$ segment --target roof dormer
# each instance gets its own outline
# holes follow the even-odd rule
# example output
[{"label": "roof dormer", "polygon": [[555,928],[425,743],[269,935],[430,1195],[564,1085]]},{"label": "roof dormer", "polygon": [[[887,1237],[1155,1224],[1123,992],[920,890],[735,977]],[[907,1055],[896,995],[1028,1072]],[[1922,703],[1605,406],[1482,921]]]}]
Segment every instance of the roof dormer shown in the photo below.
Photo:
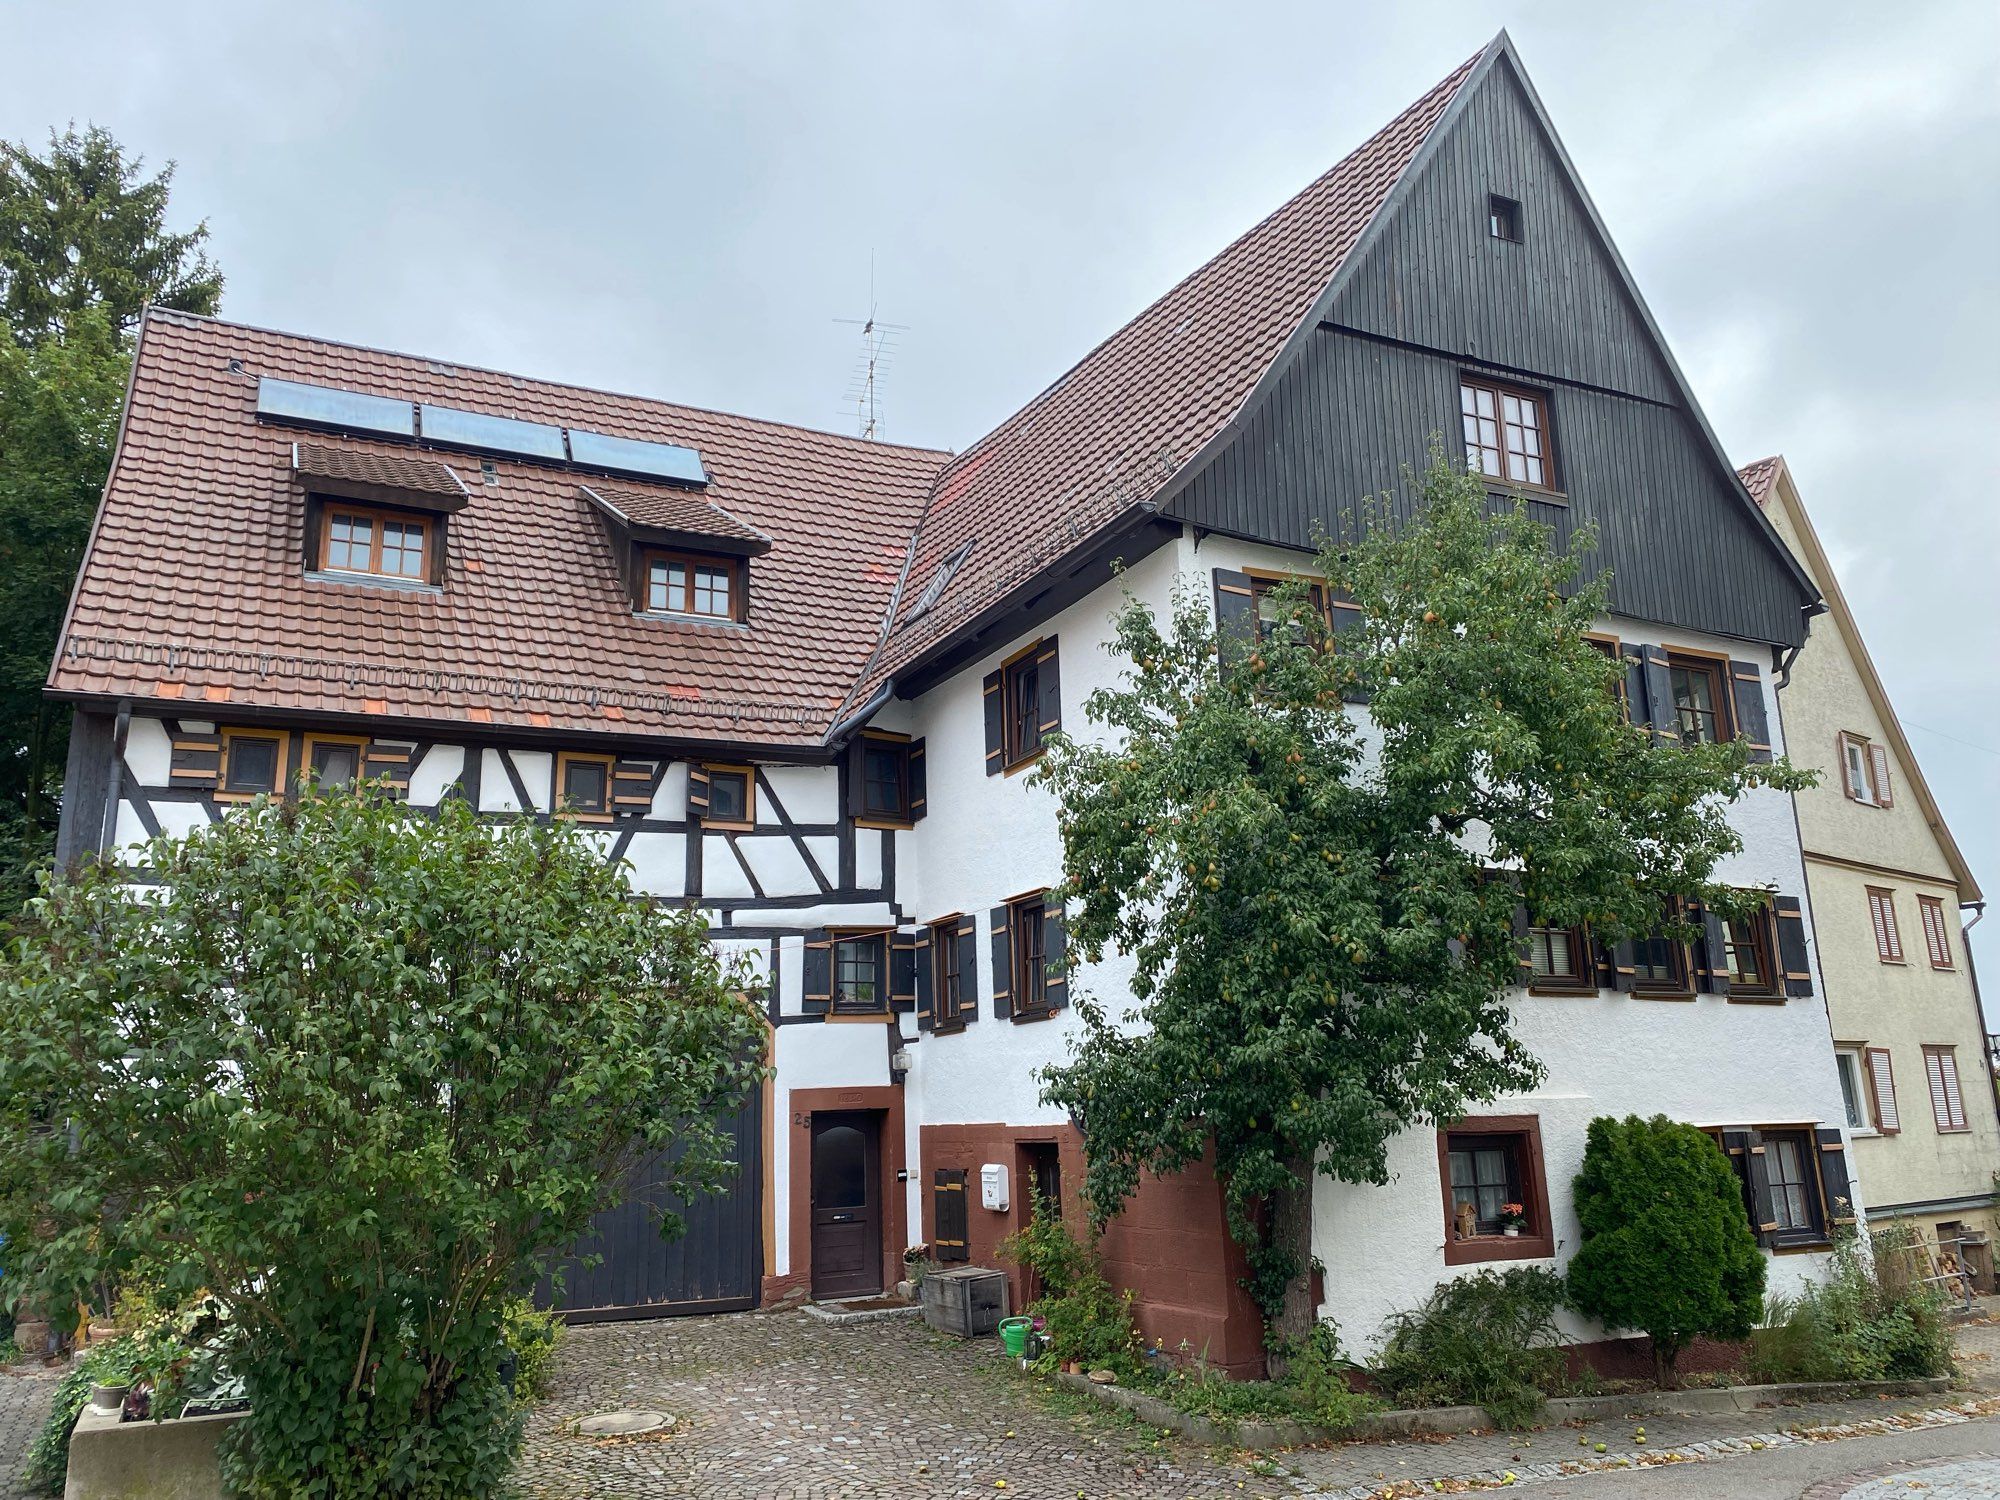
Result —
[{"label": "roof dormer", "polygon": [[750,559],[770,551],[772,540],[699,495],[683,491],[644,491],[600,485],[579,486],[579,495],[599,513],[611,538],[634,611],[642,615],[716,623],[748,623]]}]

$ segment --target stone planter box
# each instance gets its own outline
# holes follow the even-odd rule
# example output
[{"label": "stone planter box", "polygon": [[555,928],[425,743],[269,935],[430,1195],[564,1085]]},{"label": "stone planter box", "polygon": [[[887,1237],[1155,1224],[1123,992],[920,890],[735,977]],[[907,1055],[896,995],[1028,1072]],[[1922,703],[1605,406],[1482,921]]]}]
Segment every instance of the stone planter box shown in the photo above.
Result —
[{"label": "stone planter box", "polygon": [[162,1421],[120,1422],[118,1413],[85,1407],[70,1439],[65,1500],[125,1500],[129,1497],[151,1497],[155,1500],[226,1500],[219,1469],[218,1442],[244,1412]]}]

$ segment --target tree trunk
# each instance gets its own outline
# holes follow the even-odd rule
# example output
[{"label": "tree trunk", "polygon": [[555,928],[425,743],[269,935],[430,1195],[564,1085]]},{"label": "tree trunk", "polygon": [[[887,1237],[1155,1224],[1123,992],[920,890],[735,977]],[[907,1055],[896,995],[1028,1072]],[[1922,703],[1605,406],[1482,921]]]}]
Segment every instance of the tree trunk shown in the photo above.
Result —
[{"label": "tree trunk", "polygon": [[1677,1359],[1680,1352],[1679,1346],[1666,1343],[1657,1337],[1651,1339],[1654,1364],[1656,1385],[1663,1390],[1678,1389]]},{"label": "tree trunk", "polygon": [[1273,1196],[1269,1241],[1273,1249],[1287,1256],[1294,1268],[1277,1315],[1269,1322],[1267,1363],[1272,1379],[1282,1379],[1289,1368],[1289,1354],[1310,1336],[1317,1320],[1311,1289],[1313,1169],[1310,1156],[1299,1156],[1286,1163],[1293,1184]]}]

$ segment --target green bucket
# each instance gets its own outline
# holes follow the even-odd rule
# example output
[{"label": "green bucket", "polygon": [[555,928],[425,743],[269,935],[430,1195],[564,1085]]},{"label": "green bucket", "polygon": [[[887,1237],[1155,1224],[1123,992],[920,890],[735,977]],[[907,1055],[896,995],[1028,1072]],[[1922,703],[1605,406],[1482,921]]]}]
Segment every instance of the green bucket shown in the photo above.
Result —
[{"label": "green bucket", "polygon": [[998,1332],[1006,1353],[1011,1357],[1020,1357],[1025,1354],[1028,1335],[1032,1327],[1032,1319],[1024,1316],[1005,1318],[998,1325]]}]

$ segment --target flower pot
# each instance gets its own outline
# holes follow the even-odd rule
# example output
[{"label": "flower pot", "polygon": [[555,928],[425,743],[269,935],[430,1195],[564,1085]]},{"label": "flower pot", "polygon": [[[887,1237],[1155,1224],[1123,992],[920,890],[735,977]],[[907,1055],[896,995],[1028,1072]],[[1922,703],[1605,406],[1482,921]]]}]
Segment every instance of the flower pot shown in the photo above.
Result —
[{"label": "flower pot", "polygon": [[1517,1226],[1508,1226],[1502,1229],[1503,1237],[1514,1238],[1519,1237],[1520,1231]]},{"label": "flower pot", "polygon": [[91,1386],[90,1403],[96,1409],[109,1412],[121,1410],[131,1388],[128,1383],[108,1384],[95,1384]]}]

